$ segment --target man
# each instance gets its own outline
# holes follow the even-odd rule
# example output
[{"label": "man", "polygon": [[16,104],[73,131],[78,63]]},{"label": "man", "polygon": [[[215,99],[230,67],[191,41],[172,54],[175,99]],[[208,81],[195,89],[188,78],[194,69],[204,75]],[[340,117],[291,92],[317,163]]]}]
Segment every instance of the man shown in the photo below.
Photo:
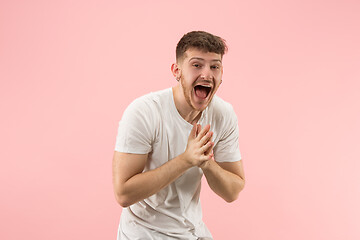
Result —
[{"label": "man", "polygon": [[226,201],[231,202],[236,200],[245,183],[244,174],[238,143],[238,129],[236,116],[230,104],[215,96],[216,92],[222,81],[223,68],[222,63],[222,58],[227,48],[223,39],[206,32],[194,31],[184,35],[179,42],[176,49],[176,62],[171,67],[172,72],[178,83],[175,87],[149,94],[139,98],[132,102],[125,111],[119,125],[118,133],[113,161],[113,182],[116,199],[123,209],[118,232],[118,239],[187,239],[213,239],[202,220],[202,213],[199,199],[201,180],[203,173],[212,190]]}]

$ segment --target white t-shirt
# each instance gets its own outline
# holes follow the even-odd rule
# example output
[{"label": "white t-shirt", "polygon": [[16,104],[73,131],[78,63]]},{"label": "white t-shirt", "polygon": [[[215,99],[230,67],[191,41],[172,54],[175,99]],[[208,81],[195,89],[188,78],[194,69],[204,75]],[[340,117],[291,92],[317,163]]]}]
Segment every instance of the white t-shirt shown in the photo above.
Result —
[{"label": "white t-shirt", "polygon": [[[157,193],[141,201],[123,209],[119,226],[118,239],[124,240],[147,239],[195,239],[207,238],[212,239],[211,235],[202,220],[202,212],[199,198],[203,171],[198,166],[189,169],[175,181]],[[184,152],[186,148],[189,135],[192,128],[191,124],[183,119],[177,110],[174,102],[172,88],[148,94],[133,101],[125,111],[119,125],[115,151],[128,153],[143,154],[149,154],[144,171],[155,169]],[[231,105],[215,95],[207,108],[203,111],[198,123],[204,126],[209,123],[213,132],[214,152],[214,159],[218,162],[233,162],[241,160],[238,142],[238,131],[237,118]]]}]

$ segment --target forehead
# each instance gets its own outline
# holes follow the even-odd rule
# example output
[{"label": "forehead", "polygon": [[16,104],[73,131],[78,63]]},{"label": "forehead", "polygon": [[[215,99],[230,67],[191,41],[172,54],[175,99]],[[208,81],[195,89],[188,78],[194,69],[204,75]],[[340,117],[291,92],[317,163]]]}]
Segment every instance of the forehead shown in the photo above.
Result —
[{"label": "forehead", "polygon": [[194,48],[190,48],[185,52],[183,60],[186,62],[194,60],[207,61],[211,61],[222,62],[222,59],[221,54],[216,53],[212,52],[207,52]]}]

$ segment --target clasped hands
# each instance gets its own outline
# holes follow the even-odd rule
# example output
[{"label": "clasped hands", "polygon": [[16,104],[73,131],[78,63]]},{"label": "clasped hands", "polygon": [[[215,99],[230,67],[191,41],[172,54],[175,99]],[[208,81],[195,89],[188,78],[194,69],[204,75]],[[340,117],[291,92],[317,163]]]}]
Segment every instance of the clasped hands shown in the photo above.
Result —
[{"label": "clasped hands", "polygon": [[213,151],[214,143],[212,140],[213,133],[210,129],[210,125],[206,125],[202,130],[200,124],[194,124],[189,136],[187,146],[185,151],[183,154],[184,159],[192,166],[197,166],[203,169],[211,159],[212,160],[214,156]]}]

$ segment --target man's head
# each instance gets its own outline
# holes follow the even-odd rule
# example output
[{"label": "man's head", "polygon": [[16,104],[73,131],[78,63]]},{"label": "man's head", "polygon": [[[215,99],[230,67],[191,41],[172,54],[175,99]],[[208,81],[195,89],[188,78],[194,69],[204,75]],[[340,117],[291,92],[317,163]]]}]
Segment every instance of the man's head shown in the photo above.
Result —
[{"label": "man's head", "polygon": [[193,31],[184,35],[180,40],[177,45],[176,50],[176,58],[177,62],[183,60],[185,56],[188,49],[193,48],[205,52],[210,52],[220,54],[221,58],[227,51],[227,47],[224,39],[204,31]]},{"label": "man's head", "polygon": [[180,39],[176,49],[176,62],[172,65],[171,69],[174,76],[180,83],[175,89],[179,89],[182,94],[177,96],[176,100],[187,105],[192,109],[197,111],[201,111],[205,109],[211,101],[222,81],[222,75],[223,71],[222,60],[223,54],[228,50],[224,40],[221,38],[206,32],[200,31],[194,31],[186,34]]}]

